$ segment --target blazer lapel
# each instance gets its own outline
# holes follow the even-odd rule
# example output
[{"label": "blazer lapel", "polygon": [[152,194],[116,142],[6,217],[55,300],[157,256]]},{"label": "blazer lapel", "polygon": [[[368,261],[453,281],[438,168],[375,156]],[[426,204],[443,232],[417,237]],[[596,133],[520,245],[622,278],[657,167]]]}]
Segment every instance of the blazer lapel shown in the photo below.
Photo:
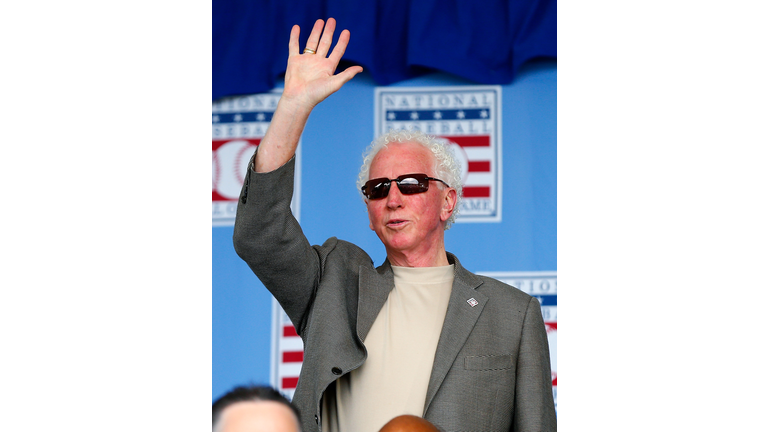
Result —
[{"label": "blazer lapel", "polygon": [[461,267],[459,261],[452,254],[448,254],[455,267],[454,280],[445,319],[435,354],[435,358],[428,386],[424,411],[425,416],[431,402],[456,359],[458,354],[468,338],[488,299],[485,295],[475,289],[482,284],[482,280]]},{"label": "blazer lapel", "polygon": [[394,287],[394,275],[388,260],[378,268],[374,269],[364,266],[360,266],[358,308],[357,319],[357,334],[361,342],[364,341],[381,309],[386,301],[390,292]]}]

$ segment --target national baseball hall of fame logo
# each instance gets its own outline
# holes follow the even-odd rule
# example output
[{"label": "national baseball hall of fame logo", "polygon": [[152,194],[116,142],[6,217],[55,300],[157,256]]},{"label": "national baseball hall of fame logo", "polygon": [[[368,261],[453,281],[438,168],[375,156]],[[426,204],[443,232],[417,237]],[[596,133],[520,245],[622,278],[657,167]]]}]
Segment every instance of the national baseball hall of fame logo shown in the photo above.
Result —
[{"label": "national baseball hall of fame logo", "polygon": [[[212,226],[233,226],[238,200],[249,160],[266,132],[281,95],[279,89],[277,92],[225,98],[215,101],[212,106]],[[296,153],[296,175],[293,199],[291,205],[294,214],[298,216],[300,159],[300,145]]]},{"label": "national baseball hall of fame logo", "polygon": [[501,86],[457,86],[453,87],[380,87],[376,89],[375,108],[376,137],[390,130],[418,130],[437,137],[447,142],[461,168],[464,198],[456,222],[501,222]]}]

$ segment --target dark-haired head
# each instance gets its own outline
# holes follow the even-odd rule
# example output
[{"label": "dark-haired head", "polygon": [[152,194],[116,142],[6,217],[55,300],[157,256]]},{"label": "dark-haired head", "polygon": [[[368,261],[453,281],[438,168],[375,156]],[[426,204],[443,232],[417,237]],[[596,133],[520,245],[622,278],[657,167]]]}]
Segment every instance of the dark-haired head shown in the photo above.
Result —
[{"label": "dark-haired head", "polygon": [[[275,389],[267,386],[238,386],[215,401],[212,406],[212,426],[214,432],[222,431],[225,426],[222,420],[226,409],[236,404],[241,404],[236,408],[239,421],[255,422],[268,420],[265,416],[290,416],[289,411],[294,417],[297,432],[299,428],[299,413],[297,409],[288,399]],[[271,402],[271,404],[254,404],[242,405],[243,402]]]}]

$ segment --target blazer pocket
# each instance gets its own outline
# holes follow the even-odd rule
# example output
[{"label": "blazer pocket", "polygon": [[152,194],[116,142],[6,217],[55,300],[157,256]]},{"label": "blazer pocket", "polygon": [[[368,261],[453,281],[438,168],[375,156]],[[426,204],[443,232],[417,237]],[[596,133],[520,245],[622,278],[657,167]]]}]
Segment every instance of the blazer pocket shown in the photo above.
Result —
[{"label": "blazer pocket", "polygon": [[514,360],[512,355],[490,355],[486,356],[465,356],[464,367],[467,370],[497,370],[512,369],[514,366]]}]

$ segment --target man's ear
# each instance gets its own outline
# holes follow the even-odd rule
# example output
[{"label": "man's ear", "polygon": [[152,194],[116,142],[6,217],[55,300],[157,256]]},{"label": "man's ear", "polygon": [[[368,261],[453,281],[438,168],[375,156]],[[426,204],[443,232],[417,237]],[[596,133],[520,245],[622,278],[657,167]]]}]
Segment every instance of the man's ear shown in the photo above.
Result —
[{"label": "man's ear", "polygon": [[441,221],[445,222],[449,219],[454,210],[457,200],[457,194],[456,189],[450,188],[447,193],[443,201],[443,205],[441,213]]}]

